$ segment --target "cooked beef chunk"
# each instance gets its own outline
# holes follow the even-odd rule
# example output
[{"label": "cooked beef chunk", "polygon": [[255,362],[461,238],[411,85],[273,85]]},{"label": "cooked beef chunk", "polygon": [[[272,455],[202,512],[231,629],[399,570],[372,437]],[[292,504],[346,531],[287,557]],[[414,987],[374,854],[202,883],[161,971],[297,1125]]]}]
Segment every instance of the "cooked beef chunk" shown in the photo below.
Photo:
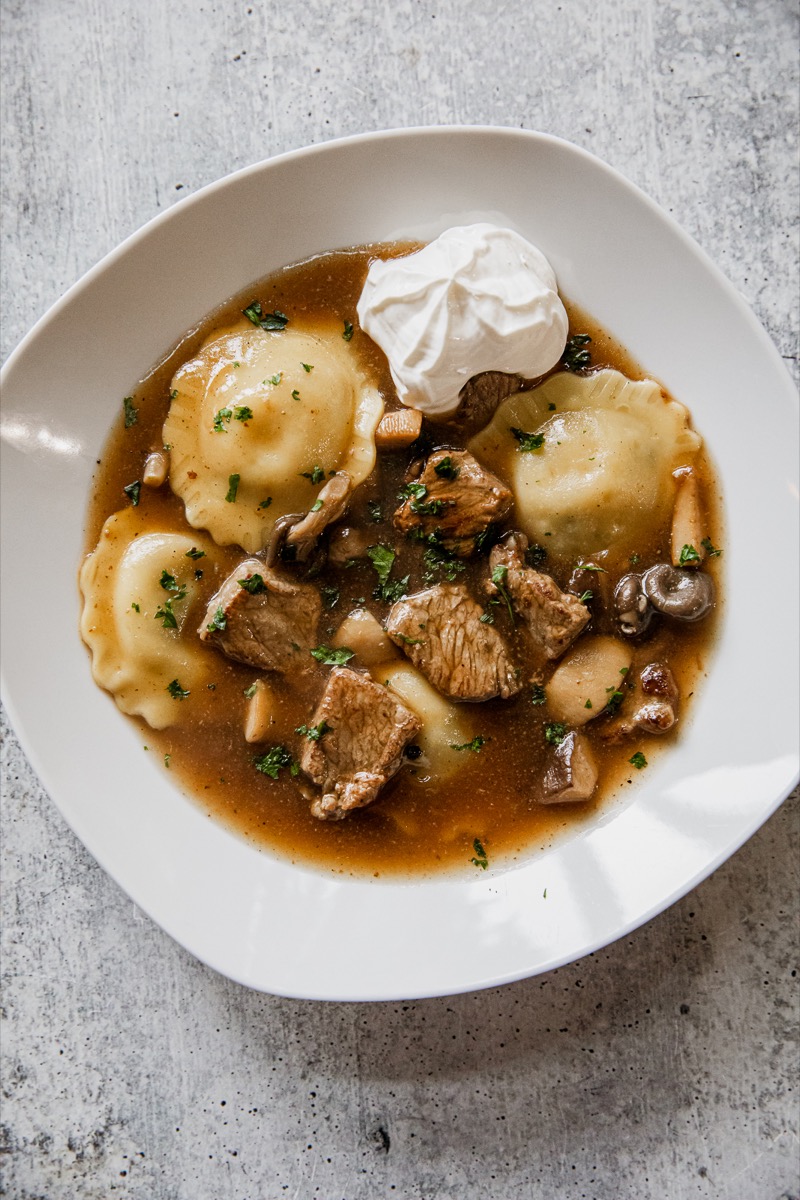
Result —
[{"label": "cooked beef chunk", "polygon": [[467,557],[474,552],[477,538],[493,522],[500,521],[510,512],[513,496],[506,486],[466,451],[439,449],[429,456],[417,478],[407,485],[408,495],[394,515],[394,526],[406,533],[414,532],[426,537],[433,534],[444,549],[459,557]]},{"label": "cooked beef chunk", "polygon": [[447,424],[458,426],[464,433],[473,434],[484,428],[492,418],[499,405],[506,397],[522,389],[523,380],[519,375],[490,371],[475,376],[466,383],[459,394],[459,404],[454,414],[447,419]]},{"label": "cooked beef chunk", "polygon": [[587,740],[579,733],[571,731],[554,750],[552,760],[545,773],[543,784],[543,794],[540,798],[540,803],[549,804],[568,802],[583,802],[589,799],[595,790],[598,778],[598,769]]},{"label": "cooked beef chunk", "polygon": [[263,669],[286,673],[300,670],[313,664],[308,652],[316,643],[317,628],[321,612],[321,600],[315,587],[289,580],[264,565],[260,559],[252,558],[244,561],[234,570],[211,599],[199,631],[200,637],[216,646],[232,659]]},{"label": "cooked beef chunk", "polygon": [[507,698],[520,690],[519,673],[501,636],[493,626],[480,621],[483,611],[462,585],[440,584],[395,603],[389,614],[386,629],[392,639],[440,692],[455,700],[482,701],[498,696]]},{"label": "cooked beef chunk", "polygon": [[301,760],[301,768],[324,793],[312,803],[312,815],[323,820],[340,820],[353,809],[367,805],[374,801],[383,785],[396,773],[402,763],[404,750],[422,728],[419,718],[397,699],[388,688],[376,684],[367,676],[348,668],[336,667],[330,673],[325,691],[308,726],[323,731],[319,737],[306,741]]},{"label": "cooked beef chunk", "polygon": [[[515,531],[493,548],[490,557],[492,576],[500,575],[500,585],[508,594],[514,608],[524,620],[534,641],[539,645],[548,659],[555,660],[563,654],[589,622],[590,612],[573,594],[563,592],[551,577],[525,565],[525,553],[528,547],[527,537]],[[491,581],[486,588],[492,594],[496,594],[499,588]]]}]

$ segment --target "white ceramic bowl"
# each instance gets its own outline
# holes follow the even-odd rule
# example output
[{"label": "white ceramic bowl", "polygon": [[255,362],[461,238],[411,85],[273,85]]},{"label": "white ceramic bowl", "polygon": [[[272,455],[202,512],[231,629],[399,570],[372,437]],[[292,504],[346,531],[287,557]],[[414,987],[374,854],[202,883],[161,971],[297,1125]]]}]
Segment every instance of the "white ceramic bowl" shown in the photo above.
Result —
[{"label": "white ceramic bowl", "polygon": [[[254,988],[300,997],[336,999],[411,998],[473,989],[531,975],[571,961],[626,933],[686,893],[748,838],[791,789],[797,774],[797,571],[796,396],[777,353],[739,296],[686,235],[637,189],[591,155],[553,137],[504,129],[432,128],[360,136],[285,155],[222,179],[158,217],[92,270],[44,317],[11,357],[4,372],[2,506],[4,695],[27,754],[70,825],[107,871],[168,933],[215,969]],[[644,773],[634,798],[518,868],[412,883],[340,879],[291,865],[253,848],[202,813],[142,751],[140,735],[93,682],[78,630],[77,574],[91,475],[120,400],[178,336],[217,304],[272,270],[322,250],[401,236],[427,236],[476,217],[513,225],[541,247],[554,265],[563,292],[595,316],[689,408],[712,450],[726,488],[725,619],[712,670],[677,749]]]}]

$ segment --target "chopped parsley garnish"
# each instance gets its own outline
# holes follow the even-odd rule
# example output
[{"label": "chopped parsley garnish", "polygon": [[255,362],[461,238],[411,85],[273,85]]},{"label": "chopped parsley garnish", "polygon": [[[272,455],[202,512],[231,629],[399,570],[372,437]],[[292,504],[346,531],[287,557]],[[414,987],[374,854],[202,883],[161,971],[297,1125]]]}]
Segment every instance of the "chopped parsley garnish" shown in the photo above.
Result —
[{"label": "chopped parsley garnish", "polygon": [[411,482],[402,486],[398,494],[398,498],[409,501],[411,511],[419,515],[430,515],[437,516],[441,514],[445,503],[440,498],[428,501],[424,499],[427,494],[427,488],[421,483]]},{"label": "chopped parsley garnish", "polygon": [[593,708],[592,701],[589,699],[587,699],[584,706],[587,709],[591,709]]},{"label": "chopped parsley garnish", "polygon": [[171,574],[165,569],[161,573],[160,582],[160,586],[167,591],[179,592],[183,590],[183,595],[186,594],[182,587],[178,582],[175,576]]},{"label": "chopped parsley garnish", "polygon": [[213,425],[213,430],[217,432],[226,432],[224,423],[230,422],[232,415],[232,409],[225,407],[217,411],[214,418]]},{"label": "chopped parsley garnish", "polygon": [[606,569],[598,565],[592,564],[588,564],[581,562],[576,563],[576,568],[585,571],[589,571],[599,573],[607,573]]},{"label": "chopped parsley garnish", "polygon": [[178,629],[177,620],[172,609],[172,599],[166,601],[164,605],[159,607],[154,615],[154,619],[161,620],[164,628]]},{"label": "chopped parsley garnish", "polygon": [[254,573],[246,579],[241,579],[237,581],[242,589],[253,595],[259,594],[267,590],[262,576],[258,573]]},{"label": "chopped parsley garnish", "polygon": [[491,581],[493,583],[505,602],[512,624],[516,623],[510,598],[506,589],[506,585],[508,573],[508,567],[499,564],[492,570]]},{"label": "chopped parsley garnish", "polygon": [[473,844],[474,856],[469,860],[473,865],[485,870],[488,866],[488,858],[484,847],[479,839],[475,837]]},{"label": "chopped parsley garnish", "polygon": [[714,547],[709,537],[706,537],[701,540],[701,544],[706,550],[710,557],[715,557],[719,556],[724,552],[720,549]]},{"label": "chopped parsley garnish", "polygon": [[645,756],[641,751],[637,751],[628,761],[632,765],[638,770],[639,770],[647,766],[647,760]]},{"label": "chopped parsley garnish", "polygon": [[348,320],[344,318],[343,325],[344,323],[344,328],[342,336],[345,341],[349,342],[352,338],[354,330],[353,324]]},{"label": "chopped parsley garnish", "polygon": [[196,560],[205,556],[206,552],[202,550],[198,550],[196,547],[192,547],[189,551],[186,552],[185,556],[193,560]]},{"label": "chopped parsley garnish", "polygon": [[244,315],[256,326],[269,331],[279,331],[284,329],[288,323],[289,319],[286,315],[278,310],[268,313],[263,313],[260,301],[255,301],[242,310]]},{"label": "chopped parsley garnish", "polygon": [[272,497],[268,497],[261,501],[258,506],[259,509],[266,509],[271,505],[272,501]]},{"label": "chopped parsley garnish", "polygon": [[332,727],[323,719],[318,725],[310,727],[304,724],[296,728],[295,732],[301,735],[305,735],[309,740],[317,741],[328,732],[332,731]]},{"label": "chopped parsley garnish", "polygon": [[379,501],[367,501],[367,508],[370,521],[374,523],[381,523],[383,519],[382,507]]},{"label": "chopped parsley garnish", "polygon": [[324,665],[339,666],[343,666],[353,658],[355,652],[346,647],[334,648],[325,645],[321,645],[310,650],[310,653],[316,660]]},{"label": "chopped parsley garnish", "polygon": [[235,406],[234,411],[234,419],[240,421],[247,421],[253,419],[254,414],[251,408],[247,406]]},{"label": "chopped parsley garnish", "polygon": [[450,748],[459,751],[463,751],[467,750],[472,752],[479,753],[481,749],[490,739],[484,737],[478,733],[470,742],[462,744],[450,744]]},{"label": "chopped parsley garnish", "polygon": [[528,565],[534,568],[538,567],[547,559],[548,555],[547,550],[539,544],[534,544],[527,549],[525,553],[525,560]]},{"label": "chopped parsley garnish", "polygon": [[179,393],[178,394],[178,389],[173,389],[170,393],[170,401],[174,401],[177,397]]},{"label": "chopped parsley garnish", "polygon": [[298,389],[294,389],[291,394],[292,400],[296,401],[300,401],[301,397]]},{"label": "chopped parsley garnish", "polygon": [[132,609],[138,613],[141,611],[140,606],[137,602],[132,602],[131,607]]},{"label": "chopped parsley garnish", "polygon": [[166,768],[169,768],[171,763],[171,754],[165,752],[164,759],[164,764]]},{"label": "chopped parsley garnish", "polygon": [[290,752],[283,745],[275,745],[266,754],[253,758],[253,763],[257,770],[275,780],[279,779],[279,774],[282,769],[288,767],[292,777],[296,777],[299,772],[299,765],[293,758]]},{"label": "chopped parsley garnish", "polygon": [[684,566],[701,562],[701,556],[693,546],[689,544],[684,544],[680,552],[679,559],[679,565]]},{"label": "chopped parsley garnish", "polygon": [[332,609],[338,602],[340,595],[339,589],[330,585],[323,585],[320,590],[322,595],[323,601],[328,609]]},{"label": "chopped parsley garnish", "polygon": [[494,618],[492,614],[488,613],[483,613],[479,618],[479,623],[490,624],[494,624]]},{"label": "chopped parsley garnish", "polygon": [[538,706],[544,704],[546,701],[546,693],[544,687],[538,684],[532,685],[531,701],[534,706]]},{"label": "chopped parsley garnish", "polygon": [[563,368],[568,371],[578,371],[586,369],[591,363],[591,353],[583,348],[592,342],[591,336],[585,334],[576,334],[567,341],[561,361]]},{"label": "chopped parsley garnish", "polygon": [[173,680],[167,685],[166,689],[172,698],[178,700],[183,700],[190,695],[190,691],[182,688],[177,678]]},{"label": "chopped parsley garnish", "polygon": [[447,456],[434,466],[435,473],[441,477],[452,481],[459,475],[460,468],[453,463],[451,457]]},{"label": "chopped parsley garnish", "polygon": [[590,590],[586,590],[580,595],[579,600],[580,602],[585,604],[592,600],[594,593]]},{"label": "chopped parsley garnish", "polygon": [[310,511],[315,512],[319,511],[323,506],[323,502],[321,499],[317,499],[311,507]]},{"label": "chopped parsley garnish", "polygon": [[440,573],[449,582],[454,582],[458,574],[466,569],[465,564],[454,557],[443,547],[439,543],[440,535],[435,533],[427,536],[428,545],[423,554],[424,574],[425,583],[433,582]]},{"label": "chopped parsley garnish", "polygon": [[515,427],[509,427],[512,434],[519,443],[518,450],[521,452],[531,452],[538,451],[544,445],[545,439],[544,434],[530,433]]},{"label": "chopped parsley garnish", "polygon": [[314,369],[313,365],[301,362],[301,366],[306,373],[310,373]]},{"label": "chopped parsley garnish", "polygon": [[136,481],[122,488],[124,493],[129,499],[133,507],[139,506],[141,489],[141,481]]},{"label": "chopped parsley garnish", "polygon": [[225,612],[222,607],[218,607],[211,622],[207,626],[208,631],[214,632],[224,630],[227,625],[227,617]]},{"label": "chopped parsley garnish", "polygon": [[123,399],[124,421],[124,427],[127,429],[137,424],[138,420],[138,411],[134,404],[132,396],[128,396]]},{"label": "chopped parsley garnish", "polygon": [[370,559],[378,577],[378,584],[374,592],[374,597],[388,603],[393,603],[407,593],[409,582],[409,575],[389,583],[389,577],[396,558],[395,552],[388,547],[381,545],[374,545],[367,548],[367,554]]},{"label": "chopped parsley garnish", "polygon": [[173,604],[183,600],[187,594],[185,586],[177,581],[175,576],[163,569],[159,583],[165,591],[175,593],[165,601],[163,606],[159,606],[153,619],[161,620],[164,628],[178,629],[178,625],[173,609]]},{"label": "chopped parsley garnish", "polygon": [[232,503],[236,501],[237,494],[240,481],[240,476],[237,472],[229,476],[228,485],[229,483],[228,490],[225,497],[225,501]]},{"label": "chopped parsley garnish", "polygon": [[629,562],[632,566],[637,564],[641,561],[641,557],[638,553],[634,552],[629,556]]},{"label": "chopped parsley garnish", "polygon": [[322,482],[325,478],[325,470],[318,465],[314,465],[311,471],[299,473],[301,477],[308,479],[312,485],[316,485]]},{"label": "chopped parsley garnish", "polygon": [[245,689],[243,693],[246,698],[252,699],[255,695],[258,689],[258,681],[254,681],[247,689]]},{"label": "chopped parsley garnish", "polygon": [[399,640],[408,645],[421,645],[426,643],[426,639],[414,638],[409,637],[401,633],[394,633],[394,638]]},{"label": "chopped parsley garnish", "polygon": [[546,741],[554,746],[558,746],[563,742],[567,735],[567,728],[565,724],[558,722],[545,724],[544,732]]},{"label": "chopped parsley garnish", "polygon": [[277,372],[270,377],[264,382],[268,382],[276,387],[281,381],[282,377],[282,372]]},{"label": "chopped parsley garnish", "polygon": [[609,697],[606,703],[604,711],[610,715],[616,714],[624,698],[623,693],[614,687],[606,688],[606,692]]}]

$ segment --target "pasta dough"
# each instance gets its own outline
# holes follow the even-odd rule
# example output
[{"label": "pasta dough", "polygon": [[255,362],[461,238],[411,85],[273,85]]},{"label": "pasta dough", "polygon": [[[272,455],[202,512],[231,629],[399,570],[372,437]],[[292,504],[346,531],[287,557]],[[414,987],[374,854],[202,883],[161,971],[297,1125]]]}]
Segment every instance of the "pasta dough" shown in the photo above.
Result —
[{"label": "pasta dough", "polygon": [[416,740],[427,757],[427,766],[435,779],[445,779],[457,772],[467,761],[464,754],[452,748],[470,742],[475,735],[474,724],[463,705],[455,706],[437,692],[419,671],[408,663],[391,660],[370,669],[373,680],[390,688],[413,710],[423,723]]},{"label": "pasta dough", "polygon": [[[584,377],[559,372],[533,391],[514,394],[500,405],[491,423],[468,444],[471,452],[511,486],[515,496],[517,522],[529,537],[563,555],[594,554],[624,544],[629,547],[666,517],[674,497],[673,469],[692,460],[702,441],[690,427],[688,411],[680,403],[665,399],[661,387],[651,379],[634,383],[612,369]],[[543,439],[540,449],[524,449],[523,434],[540,435]]]},{"label": "pasta dough", "polygon": [[[211,677],[215,654],[203,647],[195,633],[201,611],[195,577],[198,561],[207,575],[213,562],[213,542],[175,533],[145,532],[142,517],[131,507],[106,519],[96,549],[85,560],[79,577],[84,602],[80,631],[92,654],[92,669],[95,682],[112,693],[122,712],[143,717],[153,728],[162,729],[187,717],[195,706],[192,695]],[[176,625],[172,627],[170,618],[156,617],[158,611],[171,613]],[[206,551],[203,557],[195,557],[200,550]]]},{"label": "pasta dough", "polygon": [[231,331],[206,343],[173,377],[171,403],[162,436],[171,453],[170,486],[184,502],[187,520],[193,527],[207,529],[218,544],[238,544],[251,553],[264,548],[277,518],[288,513],[306,512],[314,502],[319,484],[336,471],[347,470],[356,486],[372,471],[375,461],[374,431],[384,411],[380,394],[363,381],[347,344],[339,334],[324,338],[303,330],[264,331],[251,326],[249,330]]}]

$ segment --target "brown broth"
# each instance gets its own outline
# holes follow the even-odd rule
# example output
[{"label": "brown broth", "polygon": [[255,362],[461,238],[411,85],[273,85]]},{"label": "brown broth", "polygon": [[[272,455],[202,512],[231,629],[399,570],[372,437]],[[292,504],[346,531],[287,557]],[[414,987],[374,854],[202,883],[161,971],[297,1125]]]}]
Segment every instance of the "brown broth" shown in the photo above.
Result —
[{"label": "brown broth", "polygon": [[[493,863],[523,858],[551,843],[554,837],[588,819],[643,773],[627,762],[636,749],[645,751],[649,762],[679,739],[691,696],[708,667],[719,615],[716,611],[697,627],[660,624],[646,641],[637,642],[631,673],[651,660],[669,661],[681,689],[680,719],[676,730],[660,739],[644,736],[616,747],[592,739],[602,774],[595,798],[587,804],[546,806],[536,803],[547,747],[543,735],[548,706],[533,706],[527,685],[517,697],[480,704],[478,723],[486,743],[478,753],[463,751],[461,769],[449,779],[435,783],[426,774],[424,762],[408,762],[385,788],[377,802],[339,822],[321,822],[310,815],[308,795],[284,770],[277,782],[255,771],[253,757],[267,749],[246,744],[243,733],[247,701],[244,693],[260,673],[215,654],[215,688],[195,698],[194,721],[158,733],[139,720],[150,751],[164,756],[174,779],[210,813],[259,846],[302,863],[337,872],[380,876],[420,874],[457,867],[469,869],[477,837]],[[399,407],[384,356],[357,326],[356,305],[371,259],[411,252],[415,245],[364,247],[322,255],[271,276],[225,304],[175,346],[134,391],[138,423],[126,430],[120,414],[97,469],[87,527],[87,553],[95,548],[104,520],[126,504],[123,487],[140,476],[145,455],[160,447],[172,376],[212,331],[239,317],[243,306],[258,297],[265,312],[278,307],[299,324],[348,319],[356,326],[351,345],[383,394],[388,409]],[[393,543],[398,553],[394,576],[411,575],[411,591],[424,587],[420,547],[397,539],[390,520],[409,455],[379,455],[375,471],[355,495],[347,523],[368,523],[375,542]],[[299,759],[302,741],[295,728],[310,721],[329,669],[318,665],[293,689],[281,676],[273,683],[281,704],[276,738]],[[361,603],[383,621],[390,606],[373,598],[375,572],[367,559],[350,568],[332,569],[329,580],[341,593],[335,609],[323,611],[319,641],[329,641],[340,621]],[[608,333],[574,305],[567,304],[571,332],[590,333],[593,367],[611,366],[636,380],[645,377],[640,367]],[[168,489],[142,488],[140,510],[150,529],[188,532],[181,501]],[[721,544],[721,501],[709,457],[702,451],[698,462],[712,542]],[[528,677],[534,662],[525,632],[497,619]],[[669,555],[669,528],[654,530],[650,545],[637,547],[642,568]],[[478,557],[457,577],[481,597],[487,558]],[[553,553],[543,568],[565,588],[572,566]],[[230,546],[223,551],[222,571],[232,570],[244,552]],[[208,573],[201,601],[207,602],[224,575]],[[458,445],[458,439],[431,426],[432,444]],[[589,627],[595,632],[612,633],[609,617],[600,614]],[[373,522],[368,502],[380,501],[384,519]]]}]

